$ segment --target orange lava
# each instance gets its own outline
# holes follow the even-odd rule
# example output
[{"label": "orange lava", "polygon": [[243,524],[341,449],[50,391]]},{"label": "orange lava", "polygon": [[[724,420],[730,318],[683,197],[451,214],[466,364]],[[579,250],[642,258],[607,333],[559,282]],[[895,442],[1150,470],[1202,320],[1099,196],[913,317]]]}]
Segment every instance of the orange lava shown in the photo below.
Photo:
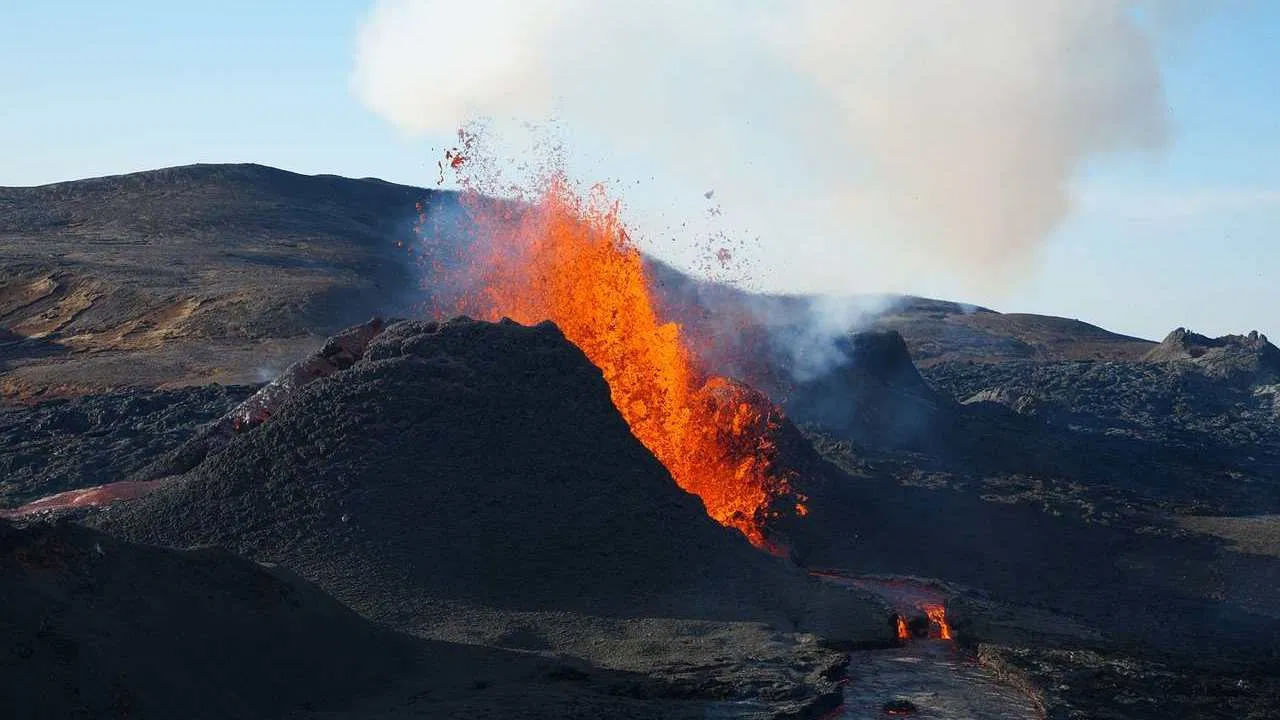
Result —
[{"label": "orange lava", "polygon": [[778,512],[808,512],[784,475],[775,469],[775,437],[781,415],[765,396],[731,380],[702,374],[676,323],[664,322],[656,311],[642,257],[619,220],[616,206],[598,186],[584,198],[573,191],[563,177],[555,176],[535,201],[516,205],[483,198],[471,191],[462,200],[476,226],[478,240],[463,255],[462,267],[447,271],[437,262],[427,274],[452,273],[450,277],[429,277],[427,282],[441,286],[467,285],[449,304],[435,306],[439,316],[460,313],[491,320],[507,317],[527,325],[550,319],[604,374],[613,402],[636,436],[665,466],[682,489],[700,496],[709,515],[721,524],[739,529],[757,546],[772,550],[763,530],[766,519]]},{"label": "orange lava", "polygon": [[18,518],[44,511],[73,508],[106,506],[119,501],[141,497],[164,485],[162,481],[119,481],[113,483],[66,491],[44,497],[13,509],[0,509],[0,517]]},{"label": "orange lava", "polygon": [[897,636],[899,640],[910,640],[910,633],[907,625],[903,617],[899,615],[900,616],[896,616],[897,630]]},{"label": "orange lava", "polygon": [[940,605],[926,605],[922,607],[931,622],[938,626],[941,639],[953,639],[951,628],[947,622],[944,607]]}]

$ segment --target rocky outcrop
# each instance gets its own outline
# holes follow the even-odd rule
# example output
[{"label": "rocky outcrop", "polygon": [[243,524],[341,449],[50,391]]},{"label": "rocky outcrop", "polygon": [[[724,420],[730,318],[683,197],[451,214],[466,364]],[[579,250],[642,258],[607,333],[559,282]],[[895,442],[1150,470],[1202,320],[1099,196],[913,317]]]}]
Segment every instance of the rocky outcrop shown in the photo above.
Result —
[{"label": "rocky outcrop", "polygon": [[896,331],[871,331],[854,334],[834,341],[839,358],[822,373],[791,385],[783,395],[783,407],[796,422],[818,425],[826,432],[865,445],[880,447],[916,447],[934,442],[945,431],[955,402],[933,390],[915,368],[903,339]]},{"label": "rocky outcrop", "polygon": [[1254,331],[1246,335],[1233,335],[1211,338],[1178,327],[1144,357],[1146,363],[1186,363],[1214,377],[1245,380],[1253,384],[1273,383],[1280,379],[1280,349],[1268,341],[1266,336]]},{"label": "rocky outcrop", "polygon": [[187,441],[140,471],[134,480],[153,481],[188,471],[210,454],[224,448],[236,434],[246,431],[267,420],[303,388],[311,383],[354,365],[363,355],[370,342],[385,329],[386,323],[380,318],[374,318],[367,322],[345,330],[332,337],[317,351],[287,367],[280,375],[218,419],[202,428]]}]

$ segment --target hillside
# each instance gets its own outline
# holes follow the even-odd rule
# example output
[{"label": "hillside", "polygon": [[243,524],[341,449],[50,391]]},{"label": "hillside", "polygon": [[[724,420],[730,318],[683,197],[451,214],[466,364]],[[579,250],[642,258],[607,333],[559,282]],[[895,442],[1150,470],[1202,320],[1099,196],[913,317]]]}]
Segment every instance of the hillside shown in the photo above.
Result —
[{"label": "hillside", "polygon": [[943,362],[962,360],[993,362],[1013,360],[1060,361],[1137,360],[1154,346],[1150,341],[1117,334],[1078,320],[1024,313],[1000,313],[985,308],[907,296],[892,302],[888,311],[875,319],[874,327],[895,330],[904,337],[917,364],[924,367]]},{"label": "hillside", "polygon": [[427,198],[429,191],[377,181],[300,175],[256,165],[197,165],[28,188],[0,188],[0,395],[17,398],[76,393],[108,387],[253,383],[269,378],[333,330],[413,301],[414,275],[404,250],[395,245],[411,237],[416,203]]},{"label": "hillside", "polygon": [[[194,165],[35,187],[0,188],[0,400],[22,400],[116,389],[264,382],[333,332],[374,315],[408,311],[425,299],[409,247],[419,203],[426,203],[436,232],[446,239],[458,231],[453,194],[367,179],[301,175],[258,165]],[[1151,343],[1110,333],[1082,322],[1044,316],[1005,314],[924,298],[893,298],[874,326],[901,332],[915,361],[923,366],[954,359],[1135,359],[1151,349]],[[660,263],[653,264],[657,282],[675,307],[694,297],[711,298],[715,311],[745,299],[787,323],[807,312],[807,299],[756,296],[697,283]]]}]

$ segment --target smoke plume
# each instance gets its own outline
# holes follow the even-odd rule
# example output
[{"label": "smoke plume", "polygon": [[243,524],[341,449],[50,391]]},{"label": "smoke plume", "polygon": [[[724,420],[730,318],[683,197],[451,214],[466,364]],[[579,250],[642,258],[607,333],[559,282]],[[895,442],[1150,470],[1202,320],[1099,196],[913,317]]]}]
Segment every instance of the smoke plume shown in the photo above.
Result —
[{"label": "smoke plume", "polygon": [[761,239],[754,260],[803,285],[769,289],[828,291],[890,290],[907,282],[899,273],[930,268],[988,280],[1018,268],[1070,210],[1072,178],[1092,156],[1118,151],[1160,149],[1166,138],[1165,101],[1152,33],[1177,0],[973,0],[962,2],[915,0],[726,0],[629,2],[602,0],[383,0],[375,5],[358,34],[353,86],[365,104],[408,133],[442,136],[479,117],[495,123],[554,120],[574,141],[570,150],[601,179],[654,179],[630,200],[646,243],[660,255],[680,255],[658,242],[681,232],[731,232]]}]

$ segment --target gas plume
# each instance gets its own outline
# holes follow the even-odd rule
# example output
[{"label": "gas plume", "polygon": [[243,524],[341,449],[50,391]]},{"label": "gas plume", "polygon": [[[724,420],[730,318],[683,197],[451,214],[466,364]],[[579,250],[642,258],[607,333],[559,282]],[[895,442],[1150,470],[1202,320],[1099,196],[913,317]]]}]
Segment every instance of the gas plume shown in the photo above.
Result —
[{"label": "gas plume", "polygon": [[1186,4],[1173,0],[973,0],[964,3],[887,0],[727,0],[628,2],[601,0],[469,0],[383,0],[375,5],[358,33],[353,88],[367,105],[408,133],[442,136],[479,117],[497,124],[553,118],[573,142],[569,150],[603,179],[643,178],[647,185],[627,198],[646,247],[689,267],[689,258],[659,242],[674,234],[704,232],[713,190],[715,217],[733,233],[761,239],[752,260],[771,271],[760,289],[832,292],[906,289],[915,274],[932,269],[987,282],[1017,270],[1071,208],[1071,178],[1093,156],[1118,151],[1160,149],[1167,137],[1164,94],[1154,43],[1164,17]]}]

